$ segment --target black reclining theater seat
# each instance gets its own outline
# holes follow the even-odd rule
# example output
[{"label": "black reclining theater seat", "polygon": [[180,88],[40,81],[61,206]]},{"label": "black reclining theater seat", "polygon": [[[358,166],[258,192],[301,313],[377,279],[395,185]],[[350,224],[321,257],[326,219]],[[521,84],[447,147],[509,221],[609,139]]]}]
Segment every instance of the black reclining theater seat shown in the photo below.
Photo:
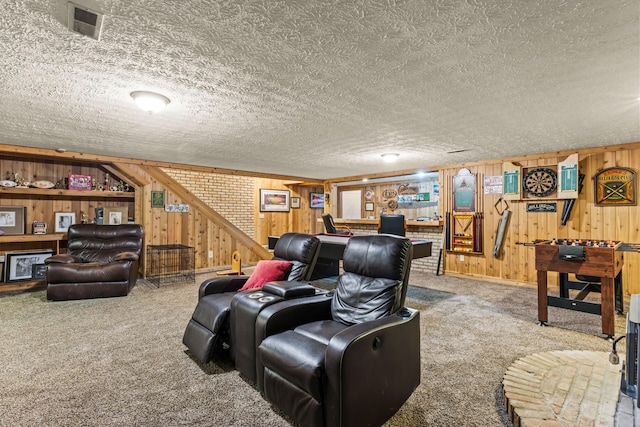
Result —
[{"label": "black reclining theater seat", "polygon": [[257,366],[257,387],[268,401],[303,426],[336,426],[381,425],[396,413],[420,383],[420,339],[419,312],[403,306],[406,295],[413,248],[409,239],[391,235],[352,236],[344,252],[343,270],[332,298],[313,297],[287,301],[268,307],[261,311],[256,322]]},{"label": "black reclining theater seat", "polygon": [[[224,276],[212,278],[205,281],[199,286],[199,298],[198,303],[183,335],[183,342],[195,358],[204,363],[210,362],[214,353],[230,346],[230,355],[233,360],[233,347],[230,335],[230,326],[229,313],[233,298],[252,291],[237,292],[248,280],[251,276],[245,275],[238,276]],[[292,261],[292,266],[284,280],[294,282],[307,280],[311,277],[319,252],[320,242],[315,236],[299,233],[285,233],[278,240],[273,253],[273,260]],[[253,331],[254,325],[252,324],[246,327]],[[305,283],[307,289],[312,287]],[[309,290],[312,294],[314,289]]]}]

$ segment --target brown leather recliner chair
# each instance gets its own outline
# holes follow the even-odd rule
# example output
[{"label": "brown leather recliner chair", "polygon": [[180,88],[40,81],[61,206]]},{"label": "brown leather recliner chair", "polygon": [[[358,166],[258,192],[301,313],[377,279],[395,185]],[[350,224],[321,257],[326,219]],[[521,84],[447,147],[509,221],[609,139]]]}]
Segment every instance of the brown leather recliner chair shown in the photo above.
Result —
[{"label": "brown leather recliner chair", "polygon": [[344,269],[332,298],[310,298],[287,301],[265,308],[256,320],[257,366],[257,386],[265,398],[294,420],[297,424],[305,426],[334,426],[381,425],[398,411],[420,383],[420,341],[419,312],[404,307],[413,248],[409,239],[391,235],[353,236],[345,249],[343,263]]},{"label": "brown leather recliner chair", "polygon": [[[204,363],[210,362],[216,352],[224,354],[226,349],[232,346],[230,334],[230,310],[234,297],[243,295],[237,291],[251,278],[247,275],[236,276],[216,277],[205,281],[200,285],[198,303],[191,318],[188,323],[183,336],[183,342],[195,358]],[[321,243],[317,237],[301,233],[284,233],[278,240],[273,253],[273,260],[291,261],[293,265],[282,280],[299,282],[309,280],[316,263]],[[255,368],[255,360],[254,334],[250,332],[251,338],[251,348],[246,350],[251,354],[247,356],[252,372]],[[253,331],[254,325],[241,323],[237,328]],[[311,294],[316,291],[305,282],[304,290]],[[255,321],[254,313],[249,313],[247,317]],[[279,300],[273,299],[269,303],[275,303]],[[230,355],[234,359],[233,348]],[[299,290],[303,287],[296,285]]]},{"label": "brown leather recliner chair", "polygon": [[76,224],[69,226],[67,253],[55,255],[46,259],[47,300],[63,300],[126,296],[135,285],[138,274],[139,258],[141,254],[143,238],[143,230],[141,225],[135,224],[111,225]]}]

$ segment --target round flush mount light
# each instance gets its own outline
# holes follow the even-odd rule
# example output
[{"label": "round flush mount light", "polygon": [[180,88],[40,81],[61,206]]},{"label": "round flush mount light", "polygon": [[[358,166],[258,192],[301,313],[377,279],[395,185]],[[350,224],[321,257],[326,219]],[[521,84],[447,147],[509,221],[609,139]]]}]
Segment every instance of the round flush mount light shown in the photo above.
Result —
[{"label": "round flush mount light", "polygon": [[395,162],[398,159],[399,155],[400,154],[394,153],[386,153],[381,155],[381,158],[382,156],[384,162],[389,163]]},{"label": "round flush mount light", "polygon": [[136,103],[141,109],[150,113],[156,113],[162,111],[170,102],[169,98],[162,95],[154,92],[144,91],[135,91],[130,94]]}]

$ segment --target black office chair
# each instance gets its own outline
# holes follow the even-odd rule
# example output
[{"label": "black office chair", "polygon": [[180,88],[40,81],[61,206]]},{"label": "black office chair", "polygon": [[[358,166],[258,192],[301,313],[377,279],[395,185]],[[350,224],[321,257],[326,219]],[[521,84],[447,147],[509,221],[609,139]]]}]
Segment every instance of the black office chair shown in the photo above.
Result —
[{"label": "black office chair", "polygon": [[381,214],[380,217],[378,232],[380,234],[389,234],[401,236],[406,236],[406,223],[404,215],[400,214]]},{"label": "black office chair", "polygon": [[351,235],[352,235],[350,228],[346,226],[336,226],[333,218],[331,214],[323,214],[322,216],[325,228],[327,234]]}]

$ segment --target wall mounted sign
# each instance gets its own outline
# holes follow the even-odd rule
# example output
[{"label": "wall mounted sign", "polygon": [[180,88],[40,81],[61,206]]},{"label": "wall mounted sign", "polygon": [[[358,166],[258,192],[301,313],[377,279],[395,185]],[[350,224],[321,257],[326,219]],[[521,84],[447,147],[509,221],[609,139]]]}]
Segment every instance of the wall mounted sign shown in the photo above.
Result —
[{"label": "wall mounted sign", "polygon": [[453,208],[454,212],[475,212],[476,207],[476,174],[471,174],[468,170],[463,169],[456,175],[452,177],[453,185]]},{"label": "wall mounted sign", "polygon": [[503,176],[488,176],[484,178],[484,194],[502,194],[503,190]]},{"label": "wall mounted sign", "polygon": [[503,196],[505,200],[516,200],[520,198],[521,190],[521,168],[519,165],[509,162],[503,162]]},{"label": "wall mounted sign", "polygon": [[151,207],[154,208],[164,208],[164,203],[165,195],[164,191],[152,191],[151,194]]},{"label": "wall mounted sign", "polygon": [[526,208],[527,212],[556,212],[557,210],[556,203],[527,203]]},{"label": "wall mounted sign", "polygon": [[595,190],[595,206],[636,206],[636,192],[635,173],[632,169],[619,167],[613,167],[602,170],[594,176]]},{"label": "wall mounted sign", "polygon": [[574,199],[578,197],[579,184],[578,179],[579,175],[578,166],[578,153],[568,156],[565,160],[558,163],[558,186],[557,197],[563,199]]},{"label": "wall mounted sign", "polygon": [[400,195],[410,195],[417,194],[419,190],[419,189],[418,185],[412,184],[402,184],[398,186],[398,190],[397,194]]},{"label": "wall mounted sign", "polygon": [[383,191],[382,195],[384,199],[389,199],[394,198],[397,196],[397,192],[394,190],[388,190],[388,189]]}]

